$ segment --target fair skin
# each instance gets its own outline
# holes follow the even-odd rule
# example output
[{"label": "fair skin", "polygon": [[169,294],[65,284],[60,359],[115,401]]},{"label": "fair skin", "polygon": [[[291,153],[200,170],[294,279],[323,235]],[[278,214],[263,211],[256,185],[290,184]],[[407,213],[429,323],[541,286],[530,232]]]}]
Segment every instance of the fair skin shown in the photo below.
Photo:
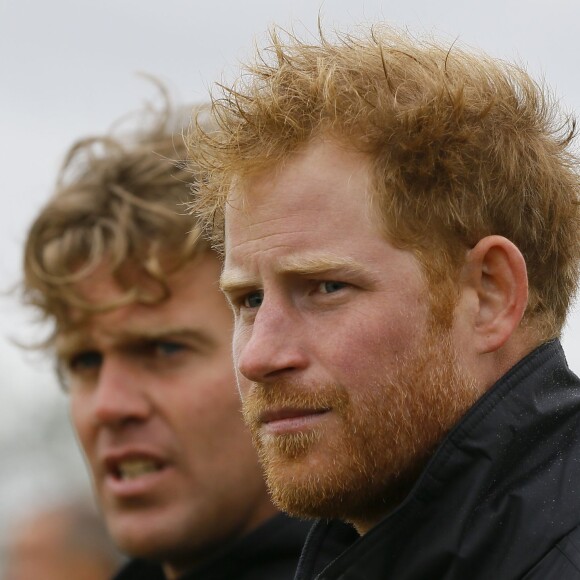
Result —
[{"label": "fair skin", "polygon": [[482,393],[526,352],[514,338],[528,298],[525,264],[520,252],[507,239],[492,235],[466,251],[466,264],[461,274],[459,298],[451,325],[443,326],[429,317],[428,287],[415,255],[388,242],[371,215],[369,158],[330,139],[318,139],[307,144],[281,166],[248,177],[233,190],[226,208],[225,264],[220,283],[235,313],[234,356],[246,419],[251,428],[274,500],[285,510],[302,515],[340,518],[353,522],[362,534],[370,529],[402,499],[441,438]]},{"label": "fair skin", "polygon": [[[132,304],[89,316],[77,328],[58,337],[57,348],[69,389],[72,420],[92,473],[95,491],[114,541],[128,554],[162,561],[167,578],[175,578],[223,544],[249,532],[276,513],[266,493],[250,438],[242,421],[231,363],[231,315],[217,284],[221,264],[208,253],[198,261],[167,277],[171,298],[155,305]],[[76,288],[87,301],[98,304],[119,298],[121,291],[109,273],[106,261],[87,279]],[[124,274],[144,284],[148,284],[129,268]]]}]

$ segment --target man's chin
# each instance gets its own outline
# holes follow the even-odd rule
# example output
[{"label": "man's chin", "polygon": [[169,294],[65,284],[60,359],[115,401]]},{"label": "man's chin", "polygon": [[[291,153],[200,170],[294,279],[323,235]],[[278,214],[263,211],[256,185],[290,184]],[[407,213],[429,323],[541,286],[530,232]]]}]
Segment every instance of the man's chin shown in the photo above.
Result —
[{"label": "man's chin", "polygon": [[350,489],[345,489],[344,484],[353,480],[337,464],[328,464],[329,459],[323,448],[310,438],[298,437],[285,437],[277,441],[274,449],[266,444],[260,450],[260,458],[264,471],[266,482],[275,505],[290,516],[309,518],[343,518],[346,512],[350,513],[353,495]]},{"label": "man's chin", "polygon": [[171,541],[163,531],[168,525],[163,525],[159,517],[153,518],[146,513],[134,513],[124,513],[106,514],[105,518],[108,531],[114,542],[122,552],[132,557],[144,558],[157,560],[167,552],[164,543],[170,545]]},{"label": "man's chin", "polygon": [[297,466],[291,468],[279,470],[266,469],[266,481],[274,503],[278,508],[292,516],[309,518],[330,517],[338,517],[335,512],[336,504],[331,498],[335,494],[333,489],[330,497],[324,490],[318,478],[312,472],[308,473],[308,468]]},{"label": "man's chin", "polygon": [[350,520],[354,517],[369,510],[366,504],[370,494],[374,498],[383,494],[379,492],[372,493],[369,485],[356,485],[352,488],[343,486],[346,481],[352,483],[352,479],[339,472],[330,473],[319,465],[317,469],[312,467],[307,460],[281,468],[266,467],[266,480],[273,501],[278,508],[292,516],[304,518],[322,518]]}]

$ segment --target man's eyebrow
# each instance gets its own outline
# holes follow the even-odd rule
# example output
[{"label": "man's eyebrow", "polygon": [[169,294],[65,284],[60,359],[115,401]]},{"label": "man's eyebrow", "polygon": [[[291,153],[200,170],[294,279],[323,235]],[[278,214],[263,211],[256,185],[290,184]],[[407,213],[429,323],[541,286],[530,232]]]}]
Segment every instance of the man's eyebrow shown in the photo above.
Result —
[{"label": "man's eyebrow", "polygon": [[75,352],[89,348],[90,342],[84,335],[82,332],[69,331],[58,335],[55,344],[55,353],[57,358],[67,358]]},{"label": "man's eyebrow", "polygon": [[[280,274],[294,274],[302,276],[312,276],[336,272],[344,274],[374,278],[373,272],[363,266],[353,258],[340,256],[332,254],[307,254],[309,255],[291,256],[281,258],[275,267],[275,273]],[[251,288],[259,287],[260,283],[253,277],[244,275],[242,270],[233,268],[222,272],[219,285],[224,293],[234,293]]]},{"label": "man's eyebrow", "polygon": [[119,335],[119,341],[129,343],[150,342],[177,339],[184,339],[209,348],[213,347],[217,344],[215,340],[211,335],[200,328],[163,326],[162,325],[151,328],[130,330]]},{"label": "man's eyebrow", "polygon": [[[146,342],[183,339],[189,341],[202,348],[210,349],[216,346],[216,341],[210,334],[200,329],[185,327],[157,326],[153,328],[137,329],[120,332],[116,332],[110,336],[110,344],[119,347],[135,345]],[[58,337],[56,343],[56,354],[58,358],[66,358],[71,355],[82,350],[89,350],[98,348],[92,339],[80,330],[68,332]]]},{"label": "man's eyebrow", "polygon": [[244,275],[242,272],[236,269],[231,269],[229,270],[224,270],[220,277],[219,284],[220,290],[226,294],[231,293],[236,293],[249,288],[255,287],[259,284],[254,279]]},{"label": "man's eyebrow", "polygon": [[323,274],[334,271],[356,275],[369,274],[368,270],[353,258],[349,257],[340,256],[324,253],[326,254],[311,254],[296,256],[289,256],[281,259],[277,265],[276,271],[283,274],[312,275]]}]

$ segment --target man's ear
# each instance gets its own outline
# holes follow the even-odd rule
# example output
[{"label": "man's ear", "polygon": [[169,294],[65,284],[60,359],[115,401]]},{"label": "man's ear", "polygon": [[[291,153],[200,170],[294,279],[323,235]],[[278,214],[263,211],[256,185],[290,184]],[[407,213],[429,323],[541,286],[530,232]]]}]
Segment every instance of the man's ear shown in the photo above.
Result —
[{"label": "man's ear", "polygon": [[524,257],[517,247],[510,241],[502,236],[492,235],[481,239],[473,249],[468,252],[463,271],[464,288],[469,288],[471,297],[476,300],[470,300],[472,329],[471,336],[475,342],[472,346],[481,354],[496,351],[503,346],[519,326],[527,305],[528,295],[527,269]]}]

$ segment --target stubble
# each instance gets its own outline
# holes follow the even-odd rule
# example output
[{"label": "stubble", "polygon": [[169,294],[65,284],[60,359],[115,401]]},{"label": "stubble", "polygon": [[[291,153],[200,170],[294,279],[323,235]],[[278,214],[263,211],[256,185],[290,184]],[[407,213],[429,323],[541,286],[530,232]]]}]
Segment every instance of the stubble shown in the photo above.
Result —
[{"label": "stubble", "polygon": [[[461,372],[451,345],[450,331],[433,326],[409,355],[395,364],[395,368],[385,369],[371,385],[318,385],[283,382],[273,384],[253,383],[243,404],[244,418],[250,428],[273,500],[283,510],[295,516],[337,518],[356,523],[378,521],[399,503],[409,491],[441,440],[479,396],[474,381]],[[312,409],[330,409],[329,415],[313,428],[295,433],[267,434],[258,419],[263,410],[282,407],[294,407]]]}]

